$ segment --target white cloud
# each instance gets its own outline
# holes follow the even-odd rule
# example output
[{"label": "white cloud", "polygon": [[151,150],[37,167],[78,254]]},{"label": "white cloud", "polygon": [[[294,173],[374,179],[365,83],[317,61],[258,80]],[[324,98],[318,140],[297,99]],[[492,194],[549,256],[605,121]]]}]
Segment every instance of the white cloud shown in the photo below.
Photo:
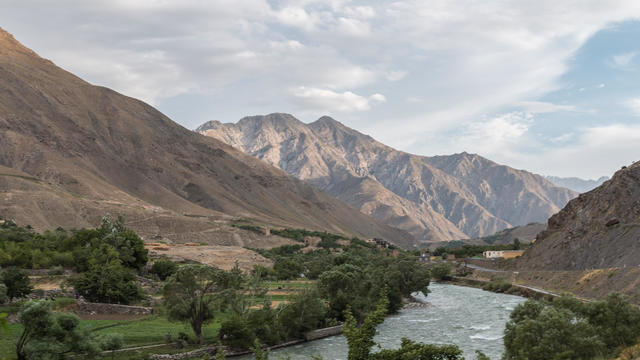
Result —
[{"label": "white cloud", "polygon": [[303,109],[330,112],[334,111],[341,112],[366,111],[371,109],[372,105],[386,101],[385,96],[377,93],[370,96],[366,97],[347,91],[341,93],[326,89],[303,87],[299,87],[293,91],[293,95],[298,99],[298,105]]},{"label": "white cloud", "polygon": [[[427,154],[467,150],[494,154],[497,160],[520,163],[515,156],[525,156],[520,144],[535,144],[536,134],[531,134],[530,114],[580,110],[571,105],[535,101],[549,92],[567,86],[559,81],[579,48],[595,33],[622,21],[640,18],[640,2],[634,0],[588,1],[573,0],[505,1],[452,0],[448,1],[403,0],[388,2],[297,0],[270,1],[264,0],[177,1],[119,0],[113,1],[41,0],[5,0],[0,3],[0,24],[37,52],[87,80],[157,104],[180,95],[203,95],[201,102],[184,107],[206,107],[213,112],[202,119],[188,119],[196,124],[224,112],[230,122],[249,113],[296,110],[323,114],[332,111],[348,113],[350,123],[397,148]],[[636,53],[621,53],[607,59],[611,66],[634,67],[638,60]],[[574,137],[557,136],[550,141],[565,145],[581,141],[588,131],[576,129]],[[597,82],[574,91],[586,93],[606,86]],[[250,107],[239,100],[259,98],[260,106]],[[522,111],[485,119],[508,108]],[[577,150],[564,158],[578,164]],[[636,101],[624,104],[640,114]],[[538,155],[530,164],[543,164],[543,155]],[[591,155],[585,144],[581,151]],[[211,93],[217,97],[212,107]]]},{"label": "white cloud", "polygon": [[360,37],[365,37],[369,36],[371,31],[370,26],[367,22],[356,19],[350,18],[340,17],[337,21],[337,31],[342,34],[347,36]]},{"label": "white cloud", "polygon": [[559,144],[565,143],[571,140],[575,137],[575,134],[573,133],[566,133],[559,136],[553,137],[549,140],[554,143]]},{"label": "white cloud", "polygon": [[540,149],[539,154],[521,154],[514,164],[527,169],[541,173],[562,176],[576,176],[584,178],[597,178],[604,175],[610,176],[622,166],[628,165],[640,159],[638,152],[638,145],[640,141],[640,124],[611,124],[611,125],[592,127],[582,129],[577,137],[577,141],[570,145],[557,148]]},{"label": "white cloud", "polygon": [[407,71],[395,70],[391,70],[393,71],[387,71],[385,75],[386,79],[392,82],[398,81],[406,77],[408,73]]},{"label": "white cloud", "polygon": [[410,96],[405,98],[405,102],[410,103],[411,103],[415,104],[424,102],[424,99],[423,99],[419,97],[414,96]]},{"label": "white cloud", "polygon": [[633,51],[612,56],[609,62],[610,66],[617,69],[628,71],[635,71],[634,61],[639,52]]},{"label": "white cloud", "polygon": [[524,111],[535,114],[538,113],[550,113],[564,111],[576,111],[575,106],[569,105],[560,105],[546,102],[534,101],[523,101],[518,104]]},{"label": "white cloud", "polygon": [[462,135],[456,138],[456,142],[464,145],[466,149],[471,149],[475,152],[481,153],[487,156],[492,157],[505,151],[512,151],[513,146],[521,143],[532,122],[532,118],[531,114],[520,112],[512,112],[497,117],[482,121],[477,121],[468,123]]},{"label": "white cloud", "polygon": [[319,20],[315,17],[311,15],[302,7],[298,7],[290,6],[291,7],[286,7],[274,13],[279,22],[285,25],[296,27],[309,31],[314,29]]},{"label": "white cloud", "polygon": [[630,109],[636,116],[640,116],[640,98],[633,98],[635,99],[630,99],[623,103],[626,107]]},{"label": "white cloud", "polygon": [[368,19],[372,18],[376,16],[376,12],[372,7],[368,6],[356,6],[354,7],[345,7],[344,10],[345,15],[347,15],[351,17],[363,19]]}]

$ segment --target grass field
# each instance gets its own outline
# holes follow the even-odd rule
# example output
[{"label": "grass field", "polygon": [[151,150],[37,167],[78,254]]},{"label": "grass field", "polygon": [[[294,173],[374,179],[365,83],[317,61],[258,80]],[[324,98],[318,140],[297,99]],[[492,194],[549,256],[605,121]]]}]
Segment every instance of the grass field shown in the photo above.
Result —
[{"label": "grass field", "polygon": [[[165,316],[153,315],[146,318],[137,320],[83,320],[81,325],[91,329],[100,329],[93,332],[98,336],[102,336],[111,333],[117,333],[122,335],[124,339],[125,347],[132,347],[164,343],[166,340],[167,333],[171,333],[173,340],[177,339],[180,332],[183,332],[195,339],[193,332],[186,324],[177,322],[169,322]],[[9,359],[15,359],[15,343],[22,332],[23,328],[20,324],[11,324],[9,327],[9,334],[0,332],[0,359],[4,360]],[[220,314],[215,321],[207,325],[203,331],[206,340],[211,343],[215,343],[221,323],[227,314]],[[162,348],[151,349],[138,351],[140,353],[156,353],[167,350]],[[129,357],[119,357],[124,359]]]},{"label": "grass field", "polygon": [[[161,307],[155,309],[158,314],[139,319],[125,320],[82,320],[82,325],[90,330],[99,337],[112,333],[117,333],[123,335],[125,348],[165,343],[167,334],[171,333],[172,339],[177,339],[180,332],[184,332],[195,339],[193,332],[189,326],[184,323],[176,322],[170,322],[164,315]],[[253,299],[256,304],[261,303],[266,299],[276,302],[286,302],[303,290],[313,287],[315,283],[308,281],[272,281],[264,284],[267,289],[275,294],[269,294],[264,297]],[[22,331],[22,326],[18,324],[10,324],[8,333],[3,333],[0,329],[0,360],[15,359],[15,343]],[[115,354],[115,359],[123,359],[142,358],[144,354],[181,352],[189,349],[178,350],[174,347],[166,346],[150,349],[141,349],[135,351]],[[224,313],[219,313],[214,320],[204,328],[203,332],[208,343],[215,343],[221,324],[228,315]],[[74,300],[66,298],[58,298],[53,307],[60,310]],[[18,305],[5,305],[0,307],[0,312],[15,313],[20,309]],[[110,359],[110,355],[105,357]]]}]

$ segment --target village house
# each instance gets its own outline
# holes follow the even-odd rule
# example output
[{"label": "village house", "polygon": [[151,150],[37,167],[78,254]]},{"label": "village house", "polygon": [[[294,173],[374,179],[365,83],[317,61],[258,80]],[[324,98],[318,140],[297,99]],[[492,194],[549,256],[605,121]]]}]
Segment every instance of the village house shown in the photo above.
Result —
[{"label": "village house", "polygon": [[483,256],[484,258],[493,259],[497,258],[510,259],[515,258],[521,256],[524,252],[524,250],[495,250],[491,251],[487,251],[483,252]]}]

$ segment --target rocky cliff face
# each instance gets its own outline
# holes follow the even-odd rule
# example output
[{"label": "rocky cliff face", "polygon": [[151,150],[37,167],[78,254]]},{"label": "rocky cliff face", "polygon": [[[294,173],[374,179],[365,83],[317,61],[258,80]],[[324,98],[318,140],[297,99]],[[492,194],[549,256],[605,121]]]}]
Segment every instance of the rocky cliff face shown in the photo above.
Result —
[{"label": "rocky cliff face", "polygon": [[540,176],[500,165],[476,155],[464,153],[448,156],[426,157],[414,155],[395,150],[328,117],[323,117],[312,123],[306,125],[287,113],[244,118],[235,124],[223,124],[214,120],[204,124],[195,131],[223,141],[322,189],[381,221],[408,231],[421,242],[430,242],[470,238],[489,235],[506,228],[533,222],[543,222],[577,194],[567,189],[557,187]]},{"label": "rocky cliff face", "polygon": [[579,270],[599,268],[640,266],[640,163],[635,163],[616,172],[612,178],[593,190],[583,194],[571,201],[558,213],[549,219],[547,229],[538,235],[536,243],[521,259],[519,266],[523,268],[534,268],[550,270]]},{"label": "rocky cliff face", "polygon": [[350,206],[295,178],[215,139],[197,134],[182,127],[147,104],[102,87],[94,86],[63,70],[23,46],[4,30],[0,29],[0,217],[16,219],[20,224],[30,224],[40,230],[57,226],[72,227],[96,225],[105,211],[126,213],[129,217],[130,226],[148,236],[181,238],[177,240],[241,244],[243,240],[222,223],[239,218],[280,226],[307,228],[368,237],[380,237],[405,245],[414,241],[409,234],[376,221]]}]

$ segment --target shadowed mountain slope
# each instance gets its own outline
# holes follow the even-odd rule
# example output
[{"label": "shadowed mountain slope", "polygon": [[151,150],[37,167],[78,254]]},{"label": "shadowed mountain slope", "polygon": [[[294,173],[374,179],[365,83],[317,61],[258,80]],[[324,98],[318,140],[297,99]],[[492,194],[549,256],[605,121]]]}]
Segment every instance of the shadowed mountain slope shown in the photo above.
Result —
[{"label": "shadowed mountain slope", "polygon": [[[217,140],[194,133],[177,124],[147,104],[103,87],[94,86],[63,70],[23,46],[0,28],[0,165],[5,172],[13,171],[12,176],[0,176],[0,215],[40,229],[61,225],[66,227],[95,225],[104,210],[123,212],[130,216],[132,227],[146,235],[160,237],[192,232],[193,238],[215,241],[230,227],[222,227],[220,223],[242,218],[278,226],[299,227],[370,237],[382,237],[406,246],[414,240],[407,233],[377,222],[348,205],[289,175]],[[21,205],[14,202],[15,198],[23,199]],[[32,198],[31,193],[39,195],[38,201]]]},{"label": "shadowed mountain slope", "polygon": [[640,161],[616,172],[612,178],[593,190],[583,194],[568,203],[566,207],[549,219],[547,229],[539,234],[536,242],[532,249],[528,250],[518,263],[524,269],[565,270],[583,270],[597,268],[640,266],[640,202]]}]

